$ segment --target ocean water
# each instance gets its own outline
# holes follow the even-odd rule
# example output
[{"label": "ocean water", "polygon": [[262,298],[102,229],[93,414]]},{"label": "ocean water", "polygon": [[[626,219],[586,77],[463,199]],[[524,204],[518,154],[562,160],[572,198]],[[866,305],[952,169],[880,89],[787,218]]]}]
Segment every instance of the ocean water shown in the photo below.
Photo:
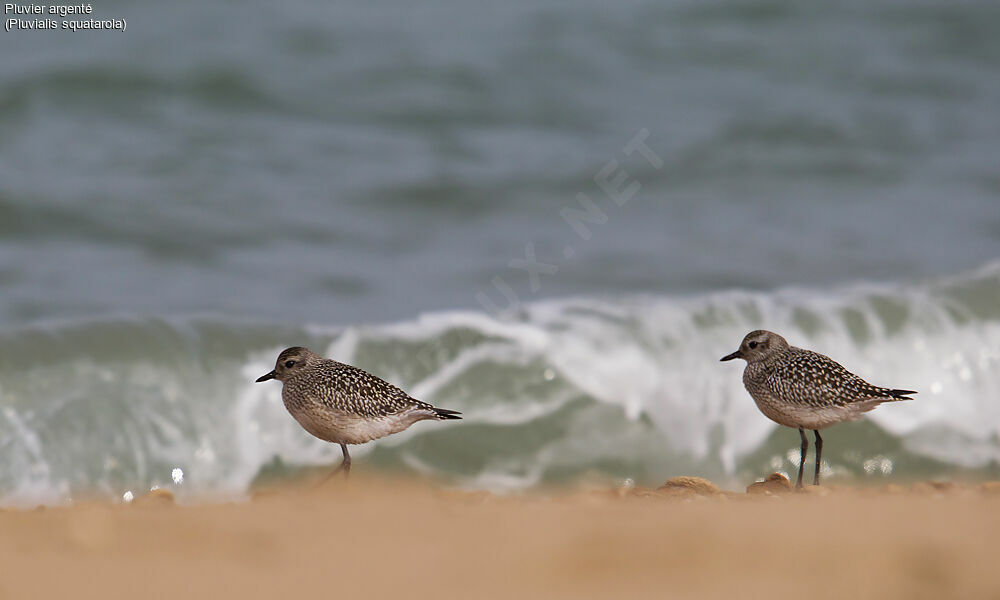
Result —
[{"label": "ocean water", "polygon": [[751,328],[766,327],[833,357],[876,384],[920,390],[914,402],[882,406],[863,421],[830,429],[825,454],[827,476],[861,481],[996,476],[1000,459],[1000,41],[1000,7],[991,2],[697,2],[512,2],[480,7],[452,0],[359,4],[194,2],[100,2],[93,17],[127,19],[126,32],[0,31],[0,455],[0,502],[56,502],[90,492],[112,496],[167,485],[190,497],[242,493],[257,480],[339,460],[339,451],[302,433],[280,405],[278,385],[252,385],[281,348],[299,343],[372,370],[425,400],[466,412],[462,423],[426,423],[355,451],[365,470],[427,474],[462,488],[519,489],[598,478],[654,483],[677,474],[707,475],[735,488],[772,470],[795,471],[798,436],[757,414],[734,364],[717,364]]}]

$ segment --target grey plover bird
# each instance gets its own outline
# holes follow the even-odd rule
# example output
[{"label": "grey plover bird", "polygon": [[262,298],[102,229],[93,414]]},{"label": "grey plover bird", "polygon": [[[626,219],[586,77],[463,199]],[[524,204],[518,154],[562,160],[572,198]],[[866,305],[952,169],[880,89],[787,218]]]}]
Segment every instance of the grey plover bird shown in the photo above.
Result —
[{"label": "grey plover bird", "polygon": [[365,371],[353,366],[325,358],[303,347],[291,347],[281,352],[276,361],[275,369],[257,379],[258,383],[274,379],[283,382],[282,399],[288,411],[305,430],[317,438],[341,445],[344,461],[332,472],[331,476],[342,470],[348,475],[352,466],[347,444],[360,444],[403,431],[415,422],[428,419],[439,420],[461,419],[459,411],[438,408],[413,398],[400,389]]},{"label": "grey plover bird", "polygon": [[884,402],[913,400],[907,396],[918,392],[878,387],[868,383],[825,355],[792,346],[781,336],[770,331],[756,330],[746,335],[737,351],[723,357],[722,362],[742,357],[747,363],[743,376],[744,385],[763,414],[777,423],[798,429],[801,440],[800,463],[796,487],[801,488],[803,471],[808,445],[805,429],[814,430],[816,457],[814,485],[819,485],[820,465],[823,442],[819,430],[844,421],[853,421]]}]

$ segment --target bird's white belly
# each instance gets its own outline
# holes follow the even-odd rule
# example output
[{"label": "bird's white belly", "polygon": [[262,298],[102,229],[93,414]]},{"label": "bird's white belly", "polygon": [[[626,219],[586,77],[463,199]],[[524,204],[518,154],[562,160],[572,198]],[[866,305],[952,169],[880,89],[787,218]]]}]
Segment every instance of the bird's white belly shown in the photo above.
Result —
[{"label": "bird's white belly", "polygon": [[422,415],[410,413],[369,418],[319,405],[309,405],[304,407],[288,407],[290,413],[305,430],[317,438],[334,443],[360,444],[387,436],[406,429],[414,422],[426,417]]},{"label": "bird's white belly", "polygon": [[756,394],[753,398],[759,410],[770,419],[782,425],[795,428],[801,427],[812,430],[819,430],[840,422],[850,420],[856,420],[861,414],[847,407],[832,406],[828,407],[815,407],[799,404],[782,402],[769,394]]}]

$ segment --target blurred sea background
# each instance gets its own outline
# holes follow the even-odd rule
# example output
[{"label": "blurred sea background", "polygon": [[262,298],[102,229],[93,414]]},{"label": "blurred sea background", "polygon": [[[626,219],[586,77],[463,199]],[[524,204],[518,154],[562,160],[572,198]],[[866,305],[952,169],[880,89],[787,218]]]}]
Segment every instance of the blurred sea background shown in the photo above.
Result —
[{"label": "blurred sea background", "polygon": [[[461,423],[425,423],[354,451],[365,471],[429,475],[465,489],[516,490],[594,480],[656,484],[673,475],[703,475],[736,489],[774,470],[795,473],[799,436],[763,418],[741,385],[742,364],[718,364],[752,328],[767,328],[834,358],[875,384],[920,390],[914,402],[882,406],[862,422],[838,425],[825,436],[824,471],[830,480],[880,483],[925,478],[997,478],[1000,466],[1000,4],[987,1],[663,1],[421,2],[98,1],[92,18],[125,18],[126,32],[0,31],[0,504],[52,502],[166,486],[189,498],[244,493],[254,482],[340,461],[338,448],[308,437],[283,409],[279,384],[254,385],[283,347],[301,344],[372,371],[427,401],[466,413]],[[634,194],[620,207],[602,190],[599,179]],[[661,163],[626,147],[637,135]]]}]

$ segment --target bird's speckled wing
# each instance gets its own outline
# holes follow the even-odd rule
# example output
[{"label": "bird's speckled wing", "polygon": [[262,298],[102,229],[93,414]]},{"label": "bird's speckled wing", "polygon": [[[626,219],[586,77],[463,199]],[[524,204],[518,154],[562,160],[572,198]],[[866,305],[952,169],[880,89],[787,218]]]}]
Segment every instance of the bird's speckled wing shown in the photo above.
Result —
[{"label": "bird's speckled wing", "polygon": [[845,406],[853,403],[880,398],[888,398],[891,390],[872,385],[847,370],[835,361],[824,355],[807,350],[792,347],[775,366],[764,382],[767,389],[787,402],[801,404],[813,407]]},{"label": "bird's speckled wing", "polygon": [[359,368],[331,360],[320,365],[322,374],[321,381],[314,382],[317,388],[322,388],[320,401],[330,407],[368,418],[382,417],[399,413],[412,408],[431,408],[430,405],[412,398],[399,388]]}]

